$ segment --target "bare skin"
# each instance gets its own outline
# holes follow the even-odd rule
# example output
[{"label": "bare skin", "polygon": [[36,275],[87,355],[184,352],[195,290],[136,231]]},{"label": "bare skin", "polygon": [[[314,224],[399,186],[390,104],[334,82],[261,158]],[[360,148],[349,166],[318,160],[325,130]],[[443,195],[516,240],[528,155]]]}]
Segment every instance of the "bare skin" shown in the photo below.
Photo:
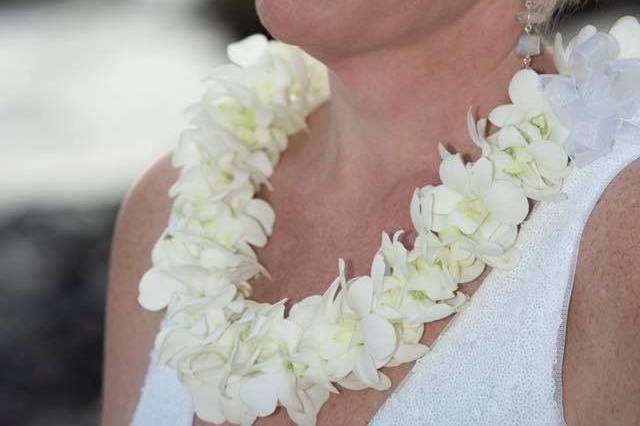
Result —
[{"label": "bare skin", "polygon": [[[347,258],[350,275],[367,273],[372,255],[379,245],[380,232],[411,228],[407,211],[414,186],[438,183],[437,142],[442,141],[471,159],[477,154],[465,134],[464,113],[469,104],[478,105],[480,114],[505,101],[505,85],[518,66],[509,49],[519,28],[505,24],[514,11],[495,0],[448,2],[439,0],[400,2],[397,16],[384,16],[385,31],[344,25],[319,33],[305,29],[319,27],[304,19],[342,19],[347,6],[350,13],[366,13],[384,4],[381,0],[352,0],[334,5],[336,16],[325,16],[328,12],[305,15],[305,8],[315,8],[309,0],[264,0],[258,4],[264,23],[280,38],[301,45],[328,64],[331,70],[332,100],[318,109],[309,119],[310,134],[296,134],[272,179],[276,191],[264,194],[277,212],[276,228],[269,245],[258,254],[273,276],[273,282],[261,279],[254,283],[254,299],[273,302],[287,296],[291,301],[322,292],[335,277],[338,257]],[[638,330],[640,323],[640,268],[632,261],[638,252],[640,226],[631,213],[640,209],[640,164],[634,164],[613,183],[594,212],[584,234],[569,319],[564,371],[564,396],[567,422],[581,425],[640,424],[640,342]],[[150,250],[167,223],[170,203],[166,193],[177,175],[165,158],[153,167],[130,192],[122,208],[114,239],[108,306],[103,425],[127,425],[137,401],[161,314],[145,312],[136,303],[138,281],[150,265]],[[390,392],[345,391],[338,397],[332,397],[319,414],[319,425],[365,425]],[[449,319],[427,325],[423,342],[432,343]],[[290,423],[282,409],[259,424],[282,425]],[[394,385],[399,383],[411,366],[407,365],[387,370]],[[466,292],[473,295],[483,278],[464,286]],[[357,41],[349,52],[340,42],[350,37]],[[425,10],[438,18],[429,24],[429,15],[413,17]],[[293,22],[297,24],[278,27],[279,20]],[[484,34],[476,40],[469,39],[468,34]],[[304,37],[296,31],[296,25],[306,30]],[[483,40],[496,39],[489,47]],[[538,65],[547,68],[544,58]]]}]

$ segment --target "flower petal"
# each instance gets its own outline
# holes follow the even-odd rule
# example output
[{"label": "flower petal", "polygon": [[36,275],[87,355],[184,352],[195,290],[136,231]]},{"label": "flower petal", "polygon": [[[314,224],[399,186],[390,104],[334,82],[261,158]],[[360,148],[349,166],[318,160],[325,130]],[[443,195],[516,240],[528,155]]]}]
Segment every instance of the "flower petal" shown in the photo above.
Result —
[{"label": "flower petal", "polygon": [[365,384],[369,385],[373,385],[379,381],[379,376],[373,358],[365,351],[360,350],[356,356],[354,372]]},{"label": "flower petal", "polygon": [[627,16],[621,18],[614,24],[609,33],[616,39],[620,47],[620,53],[618,59],[625,59],[640,58],[640,23],[634,16]]},{"label": "flower petal", "polygon": [[245,207],[245,212],[249,215],[257,219],[264,229],[267,235],[271,235],[273,230],[273,226],[275,221],[275,214],[271,206],[265,201],[260,199],[255,198],[248,201]]},{"label": "flower petal", "polygon": [[248,216],[242,216],[238,218],[238,224],[243,234],[243,241],[254,246],[259,247],[264,247],[268,241],[265,231],[257,220],[252,217]]},{"label": "flower petal", "polygon": [[542,83],[538,74],[534,71],[530,69],[524,69],[517,72],[512,79],[509,88],[509,95],[512,101],[518,108],[525,109],[541,109],[542,105],[544,105],[544,99],[542,95]]},{"label": "flower petal", "polygon": [[452,226],[456,227],[465,234],[468,235],[473,234],[481,224],[484,217],[473,217],[465,212],[466,211],[460,209],[456,209],[450,213],[447,217],[448,223]]},{"label": "flower petal", "polygon": [[373,280],[367,276],[355,278],[348,286],[347,299],[349,307],[362,318],[368,315],[371,311],[373,299]]},{"label": "flower petal", "polygon": [[329,392],[320,386],[315,385],[306,390],[298,390],[298,396],[302,404],[302,408],[299,412],[287,406],[287,413],[293,422],[298,425],[315,426],[317,421],[317,414],[322,406],[325,404],[329,397]]},{"label": "flower petal", "polygon": [[515,126],[506,126],[500,130],[497,134],[498,145],[500,149],[504,150],[511,147],[527,147],[527,142],[522,135]]},{"label": "flower petal", "polygon": [[519,225],[525,218],[529,211],[529,204],[521,188],[507,181],[496,181],[485,197],[485,204],[488,210],[495,219],[507,225]]},{"label": "flower petal", "polygon": [[453,308],[446,303],[435,303],[429,306],[424,306],[418,311],[417,315],[412,316],[409,320],[411,324],[419,324],[433,322],[445,318],[449,316],[454,312]]},{"label": "flower petal", "polygon": [[280,374],[278,377],[277,387],[276,392],[279,400],[284,407],[292,409],[296,411],[303,411],[303,404],[298,395],[297,388],[297,380],[293,374]]},{"label": "flower petal", "polygon": [[557,33],[554,39],[553,54],[554,63],[557,70],[559,74],[564,75],[570,74],[570,69],[566,52],[564,48],[563,42],[563,38],[561,33]]},{"label": "flower petal", "polygon": [[569,158],[563,147],[551,142],[534,142],[529,147],[529,151],[537,163],[539,168],[543,170],[548,170],[553,172],[557,172],[561,171],[567,167]]},{"label": "flower petal", "polygon": [[402,343],[398,348],[391,362],[387,366],[391,367],[411,362],[423,357],[428,351],[429,347],[425,345],[421,344],[406,344]]},{"label": "flower petal", "polygon": [[374,291],[377,299],[380,300],[382,297],[383,287],[383,283],[386,270],[386,265],[384,261],[384,257],[380,254],[376,254],[372,263],[371,270],[371,277],[373,281]]},{"label": "flower petal", "polygon": [[459,202],[462,201],[463,197],[460,193],[456,192],[445,185],[439,185],[431,190],[433,197],[433,213],[437,215],[444,215],[448,214],[455,209]]},{"label": "flower petal", "polygon": [[174,293],[178,290],[184,287],[182,282],[163,271],[153,268],[144,273],[139,285],[139,290],[138,301],[142,307],[148,310],[155,311],[161,310],[169,304]]},{"label": "flower petal", "polygon": [[365,316],[361,321],[361,325],[364,341],[364,345],[365,351],[371,355],[376,360],[383,360],[387,358],[396,350],[397,340],[395,329],[392,324],[382,317],[375,314]]},{"label": "flower petal", "polygon": [[474,194],[479,195],[484,195],[490,188],[493,181],[493,165],[489,159],[482,157],[475,162],[471,168],[469,175],[469,185]]},{"label": "flower petal", "polygon": [[252,166],[263,176],[269,178],[273,173],[273,165],[265,152],[261,151],[257,151],[250,154],[246,160],[247,164]]},{"label": "flower petal", "polygon": [[488,118],[491,123],[496,126],[501,128],[503,127],[521,122],[524,118],[525,114],[513,104],[499,106],[491,111]]},{"label": "flower petal", "polygon": [[227,55],[232,62],[242,67],[247,67],[258,62],[258,61],[266,51],[268,44],[267,38],[261,34],[254,34],[240,41],[229,44],[227,51]]},{"label": "flower petal", "polygon": [[264,417],[272,414],[275,410],[278,402],[278,398],[276,392],[279,382],[276,374],[259,374],[247,379],[240,387],[240,399],[260,417]]},{"label": "flower petal", "polygon": [[520,257],[519,252],[516,247],[512,247],[500,256],[483,256],[483,260],[489,265],[494,268],[509,270],[513,268],[517,263]]},{"label": "flower petal", "polygon": [[456,154],[442,159],[439,171],[440,178],[443,184],[449,188],[460,194],[467,194],[467,170],[460,155]]},{"label": "flower petal", "polygon": [[466,283],[472,281],[481,275],[485,268],[485,263],[479,259],[476,259],[470,266],[464,267],[461,270],[459,281],[461,283]]},{"label": "flower petal", "polygon": [[225,422],[226,418],[220,409],[219,402],[220,395],[218,386],[193,380],[188,386],[191,393],[195,414],[196,413],[197,417],[205,421],[217,424],[221,424]]}]

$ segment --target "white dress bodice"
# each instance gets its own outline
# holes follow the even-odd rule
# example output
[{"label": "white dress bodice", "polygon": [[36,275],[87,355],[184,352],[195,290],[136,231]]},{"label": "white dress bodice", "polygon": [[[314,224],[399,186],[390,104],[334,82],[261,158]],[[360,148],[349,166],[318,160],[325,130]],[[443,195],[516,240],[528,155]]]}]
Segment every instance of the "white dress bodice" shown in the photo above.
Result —
[{"label": "white dress bodice", "polygon": [[[388,399],[371,421],[371,425],[563,425],[562,390],[562,368],[567,314],[582,231],[596,203],[610,182],[623,169],[640,156],[640,146],[618,143],[611,152],[583,168],[578,168],[568,177],[564,186],[565,199],[538,203],[523,226],[517,243],[521,252],[521,259],[513,270],[492,270],[473,297],[469,307],[455,317],[432,346],[431,351],[418,361],[403,382]],[[132,424],[136,426],[188,426],[192,425],[193,411],[189,394],[177,379],[175,370],[155,364],[153,356]]]}]

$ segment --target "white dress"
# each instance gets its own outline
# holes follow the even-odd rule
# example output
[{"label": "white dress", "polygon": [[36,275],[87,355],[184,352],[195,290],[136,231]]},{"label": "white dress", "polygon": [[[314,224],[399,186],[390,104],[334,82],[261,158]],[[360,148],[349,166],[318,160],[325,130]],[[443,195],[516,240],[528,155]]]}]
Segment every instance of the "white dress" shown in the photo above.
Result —
[{"label": "white dress", "polygon": [[[585,167],[574,170],[567,179],[564,188],[565,200],[539,203],[524,224],[518,241],[522,254],[521,262],[512,270],[492,270],[473,297],[470,306],[454,318],[432,346],[432,350],[416,364],[405,380],[389,398],[371,421],[373,425],[564,425],[562,401],[562,366],[567,314],[582,231],[597,201],[613,178],[640,156],[640,145],[617,143],[611,152]],[[174,369],[156,365],[152,360],[132,423],[136,426],[191,426],[193,411],[189,394],[178,381]]]}]

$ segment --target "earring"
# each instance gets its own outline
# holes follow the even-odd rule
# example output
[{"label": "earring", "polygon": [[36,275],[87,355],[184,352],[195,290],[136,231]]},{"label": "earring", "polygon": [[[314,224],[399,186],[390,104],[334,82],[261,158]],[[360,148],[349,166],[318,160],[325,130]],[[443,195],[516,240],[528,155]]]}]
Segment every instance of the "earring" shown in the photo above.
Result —
[{"label": "earring", "polygon": [[545,22],[546,18],[539,0],[523,0],[523,4],[524,10],[515,15],[515,20],[524,26],[523,32],[518,38],[515,49],[516,55],[522,58],[523,68],[527,69],[531,67],[532,58],[541,54],[541,37],[537,30],[537,26]]}]

